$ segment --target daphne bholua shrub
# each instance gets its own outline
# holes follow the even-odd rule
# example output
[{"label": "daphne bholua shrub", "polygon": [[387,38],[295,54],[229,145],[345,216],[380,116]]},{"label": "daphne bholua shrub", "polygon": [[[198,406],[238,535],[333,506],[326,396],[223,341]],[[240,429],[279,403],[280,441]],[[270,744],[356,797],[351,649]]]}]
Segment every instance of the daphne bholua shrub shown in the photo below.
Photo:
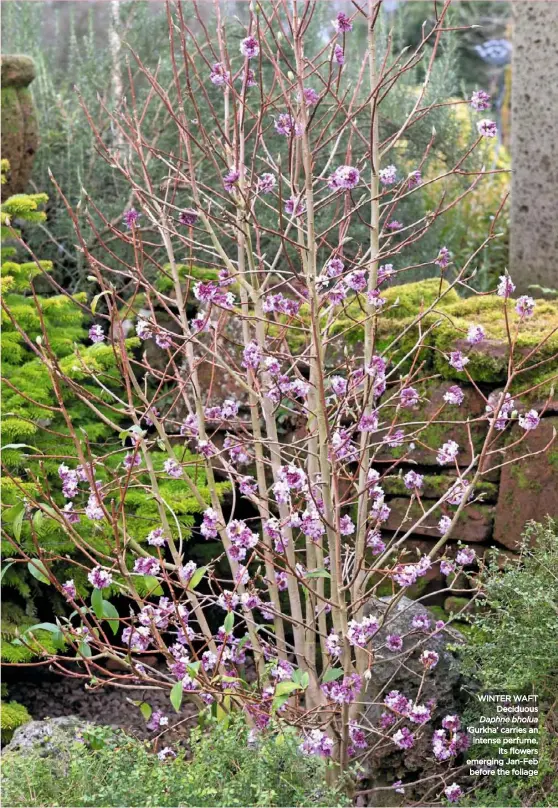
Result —
[{"label": "daphne bholua shrub", "polygon": [[[422,683],[413,694],[385,688],[376,699],[382,716],[374,722],[364,708],[376,661],[387,657],[403,667],[410,653],[419,654],[423,683],[439,662],[431,641],[445,626],[417,616],[405,635],[389,629],[394,607],[375,617],[370,608],[388,583],[394,605],[437,564],[448,577],[475,563],[475,551],[463,546],[455,556],[445,549],[460,518],[477,499],[484,475],[508,462],[506,452],[537,427],[545,405],[522,407],[522,397],[545,389],[530,380],[553,360],[553,331],[527,352],[517,347],[536,305],[529,299],[513,300],[513,279],[504,275],[490,303],[490,321],[499,321],[507,343],[506,379],[489,399],[483,415],[468,413],[461,384],[449,385],[434,416],[424,416],[430,382],[439,377],[477,386],[470,369],[475,350],[487,338],[482,324],[458,318],[453,349],[442,349],[436,335],[448,323],[442,307],[465,305],[456,292],[469,292],[475,257],[454,268],[450,250],[442,243],[429,262],[432,279],[413,293],[398,285],[415,266],[408,257],[415,243],[487,173],[475,157],[496,130],[489,118],[480,120],[458,164],[439,175],[432,159],[433,135],[419,164],[406,164],[405,137],[429,112],[428,81],[449,13],[447,2],[413,54],[378,50],[381,3],[372,1],[334,18],[326,44],[312,45],[314,3],[275,1],[248,7],[243,23],[224,23],[217,4],[212,32],[193,8],[168,8],[174,86],[165,87],[137,60],[154,98],[163,102],[176,126],[176,151],[167,154],[145,139],[135,101],[110,115],[132,158],[126,160],[98,138],[101,155],[129,182],[135,200],[116,229],[90,199],[88,216],[135,250],[133,264],[118,259],[99,229],[107,260],[91,257],[75,216],[77,235],[95,283],[88,361],[78,346],[74,359],[83,376],[70,378],[50,350],[47,333],[38,347],[77,452],[75,464],[60,458],[58,491],[41,485],[26,501],[26,520],[38,512],[60,524],[81,554],[74,559],[75,576],[58,578],[55,555],[37,545],[41,574],[67,601],[68,611],[52,629],[66,642],[66,650],[46,657],[62,671],[80,657],[80,677],[125,688],[162,688],[176,710],[186,698],[221,715],[241,709],[257,734],[277,716],[300,730],[300,752],[332,759],[336,772],[363,763],[381,747],[408,750],[427,735],[432,758],[440,761],[438,794],[458,800],[455,768],[468,740],[457,715],[436,716],[434,704],[421,701]],[[384,97],[419,60],[425,60],[424,82],[386,139],[378,135]],[[213,547],[213,561],[201,567],[189,558],[173,491],[188,491],[204,512],[196,532]],[[101,451],[73,428],[62,397],[67,384],[113,432]],[[147,490],[158,511],[140,537],[129,531],[127,501]],[[422,499],[425,480],[415,460],[420,448],[442,472],[446,483],[434,502]],[[439,182],[438,208],[417,220],[406,218],[408,198]],[[110,346],[122,376],[121,389],[106,385],[93,357]],[[428,521],[433,537],[430,551],[417,558],[405,550],[409,536]],[[394,528],[385,484],[400,480],[407,508]],[[169,169],[164,185],[152,183],[145,155]],[[233,492],[232,511],[224,510],[216,482],[228,481]],[[82,538],[84,525],[105,539],[102,550]],[[490,107],[487,95],[477,93],[470,115]],[[109,459],[124,440],[126,455],[116,467]],[[165,732],[164,715],[149,718],[155,732]],[[126,341],[127,329],[134,326],[141,348]],[[434,447],[424,437],[434,426],[441,438]],[[365,59],[350,67],[364,38]],[[471,437],[478,424],[485,428],[480,444]],[[283,422],[292,425],[290,441],[284,438]],[[498,234],[492,228],[480,250]],[[386,337],[386,324],[401,326]],[[137,588],[139,576],[153,587]]]}]

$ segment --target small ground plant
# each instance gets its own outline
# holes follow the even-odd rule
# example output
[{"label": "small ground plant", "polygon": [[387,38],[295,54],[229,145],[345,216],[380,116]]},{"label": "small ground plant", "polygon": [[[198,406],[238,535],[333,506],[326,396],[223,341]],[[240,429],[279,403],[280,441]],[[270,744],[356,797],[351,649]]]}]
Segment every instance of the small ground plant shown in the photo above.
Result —
[{"label": "small ground plant", "polygon": [[249,727],[239,715],[225,725],[215,722],[193,731],[190,737],[191,759],[185,760],[183,754],[171,760],[165,759],[164,748],[158,756],[151,752],[149,745],[106,728],[101,748],[91,748],[86,735],[84,743],[76,743],[62,755],[45,757],[36,752],[23,755],[9,752],[2,765],[3,798],[6,805],[17,806],[53,805],[100,808],[106,806],[344,806],[350,803],[340,790],[329,787],[325,781],[326,765],[322,759],[300,756],[298,749],[300,740],[291,728],[276,726],[255,737],[251,736]]}]

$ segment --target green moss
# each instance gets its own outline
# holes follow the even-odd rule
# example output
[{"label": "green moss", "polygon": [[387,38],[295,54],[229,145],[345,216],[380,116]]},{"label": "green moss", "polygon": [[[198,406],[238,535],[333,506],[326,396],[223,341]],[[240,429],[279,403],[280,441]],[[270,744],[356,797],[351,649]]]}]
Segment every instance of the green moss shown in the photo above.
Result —
[{"label": "green moss", "polygon": [[540,493],[542,490],[542,485],[538,480],[530,478],[526,473],[524,466],[520,463],[511,466],[511,474],[521,490],[529,490],[535,493]]},{"label": "green moss", "polygon": [[[446,379],[465,379],[465,374],[452,368],[445,357],[452,350],[465,350],[469,359],[467,370],[475,381],[482,383],[502,383],[507,377],[509,352],[506,322],[504,315],[504,302],[497,295],[472,298],[447,307],[446,311],[449,316],[436,330],[435,337],[436,356],[434,364],[437,371]],[[510,331],[515,340],[515,355],[520,359],[527,356],[531,350],[537,347],[545,335],[558,327],[558,304],[550,301],[537,301],[536,315],[521,322],[512,305],[508,302],[508,319]],[[528,383],[532,384],[534,379],[549,373],[548,365],[539,367],[530,374],[527,369],[543,360],[552,361],[558,351],[558,331],[549,337],[526,365],[526,372],[521,374],[520,383],[523,387]],[[486,333],[486,340],[471,349],[465,341],[467,330],[471,323],[482,325]]]},{"label": "green moss", "polygon": [[433,605],[428,607],[428,609],[436,620],[442,620],[446,623],[449,618],[449,616],[442,607],[437,605]]},{"label": "green moss", "polygon": [[[180,279],[186,282],[187,280],[196,281],[200,280],[205,281],[216,281],[218,278],[218,270],[210,268],[182,264],[178,264],[177,269]],[[170,264],[165,264],[164,269],[167,274],[163,274],[159,275],[155,283],[155,288],[159,291],[166,294],[173,291],[174,285],[171,275],[171,268]]]},{"label": "green moss", "polygon": [[[436,499],[443,495],[455,481],[456,477],[448,474],[427,474],[424,478],[424,486],[422,490],[422,497]],[[387,495],[392,496],[405,496],[409,493],[404,484],[403,477],[394,475],[383,478],[382,485]],[[480,481],[475,487],[475,496],[483,495],[484,501],[489,502],[497,501],[498,487],[495,483],[484,481]]]},{"label": "green moss", "polygon": [[452,614],[456,614],[460,612],[463,608],[468,608],[471,603],[470,599],[464,597],[454,596],[450,596],[444,600],[444,609],[447,613]]}]

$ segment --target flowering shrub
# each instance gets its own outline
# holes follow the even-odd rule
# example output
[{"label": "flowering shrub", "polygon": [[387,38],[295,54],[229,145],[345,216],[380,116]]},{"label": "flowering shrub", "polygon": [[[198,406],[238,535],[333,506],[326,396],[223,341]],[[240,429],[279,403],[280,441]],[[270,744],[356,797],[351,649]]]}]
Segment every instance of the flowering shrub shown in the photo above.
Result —
[{"label": "flowering shrub", "polygon": [[[249,9],[247,26],[225,26],[217,7],[213,37],[202,19],[186,19],[179,5],[168,27],[174,68],[173,99],[152,73],[138,65],[156,98],[163,101],[176,126],[176,151],[167,154],[142,138],[141,110],[133,103],[111,117],[134,159],[124,161],[98,138],[100,152],[133,189],[135,205],[124,212],[122,227],[104,226],[135,251],[133,264],[117,258],[107,240],[105,261],[91,256],[73,211],[67,206],[97,288],[91,304],[91,364],[75,357],[84,379],[72,379],[54,358],[46,333],[38,349],[56,395],[56,410],[66,418],[79,464],[60,459],[58,487],[68,504],[62,508],[51,488],[41,485],[27,497],[25,517],[31,528],[37,513],[59,524],[82,554],[71,563],[88,581],[88,591],[55,574],[56,557],[37,542],[36,571],[67,600],[69,613],[48,628],[68,650],[46,655],[46,661],[96,685],[165,689],[176,711],[185,697],[221,717],[241,709],[256,732],[267,728],[276,714],[301,731],[300,753],[333,760],[332,774],[362,763],[380,746],[407,751],[428,735],[432,758],[441,762],[436,789],[454,802],[460,794],[453,767],[468,742],[457,715],[435,716],[435,704],[421,702],[422,683],[435,671],[439,656],[429,645],[445,625],[426,620],[378,641],[402,595],[438,565],[449,575],[477,563],[474,549],[461,547],[454,558],[445,547],[487,475],[509,461],[505,453],[538,426],[558,349],[555,328],[538,335],[527,350],[522,341],[536,303],[530,299],[513,300],[514,282],[507,274],[500,279],[489,318],[506,334],[501,389],[488,398],[473,375],[489,329],[457,314],[451,328],[441,312],[446,301],[467,308],[456,291],[469,292],[476,252],[446,280],[452,253],[441,243],[428,264],[434,279],[405,297],[405,265],[400,256],[475,187],[484,170],[473,169],[470,155],[495,132],[482,95],[463,102],[483,111],[471,141],[453,169],[425,181],[435,134],[411,174],[398,171],[399,141],[431,111],[424,101],[432,63],[444,30],[447,2],[414,53],[377,52],[378,3],[335,17],[322,50],[305,52],[306,32],[312,24],[312,4],[275,1]],[[72,427],[61,391],[67,384],[128,447],[117,467],[110,466],[110,441],[100,455]],[[423,676],[415,694],[384,688],[375,701],[383,710],[377,723],[366,712],[367,692],[377,661],[388,659],[400,666],[418,652]],[[184,533],[172,499],[162,492],[168,482],[192,495],[204,511],[198,533],[215,548],[215,558],[203,567],[188,559]],[[428,52],[423,85],[387,139],[380,141],[378,126],[384,95]],[[460,384],[450,384],[435,414],[423,416],[429,382],[439,377],[472,383],[487,406],[482,415],[468,413]],[[159,518],[140,541],[129,529],[127,494],[148,489]],[[400,221],[399,204],[411,194],[422,194],[425,184],[440,186],[436,208],[416,221]],[[445,486],[433,505],[424,505],[418,451],[425,451],[444,473]],[[95,350],[113,353],[122,377],[121,390],[107,386],[94,364]],[[401,479],[407,508],[394,529],[385,490],[387,476]],[[356,84],[343,81],[358,30],[367,36],[367,52]],[[434,516],[431,547],[418,558],[407,552],[406,540]],[[146,155],[168,167],[167,182],[153,184]],[[386,584],[392,594],[388,609],[378,618],[370,611]],[[217,487],[224,479],[233,491],[231,512],[224,509]],[[91,524],[106,543],[101,551],[83,538]],[[293,427],[288,441],[278,430],[278,414],[286,413]],[[138,576],[153,578],[156,598],[138,590]],[[205,169],[219,172],[223,183],[217,191],[205,182]],[[451,177],[470,177],[469,189],[452,194]],[[369,240],[355,242],[352,228],[365,222]],[[142,349],[126,345],[127,328],[134,327]],[[208,506],[195,472],[200,465],[207,480]],[[196,278],[193,265],[215,271],[213,279]],[[401,328],[383,340],[384,324],[396,321]],[[462,443],[444,434],[458,425],[465,437]],[[526,394],[541,398],[537,408],[520,404]],[[434,426],[443,434],[434,447],[426,439]],[[31,557],[13,540],[14,551],[27,564]],[[486,427],[480,444],[471,437],[479,425]],[[519,424],[521,435],[508,442],[512,424]]]}]

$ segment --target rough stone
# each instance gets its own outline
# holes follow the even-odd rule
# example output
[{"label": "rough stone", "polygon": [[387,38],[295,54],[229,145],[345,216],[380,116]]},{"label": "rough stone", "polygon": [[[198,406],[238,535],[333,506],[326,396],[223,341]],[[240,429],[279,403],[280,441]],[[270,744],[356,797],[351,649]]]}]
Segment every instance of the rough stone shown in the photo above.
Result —
[{"label": "rough stone", "polygon": [[[471,420],[479,418],[485,411],[485,402],[481,395],[472,386],[465,384],[461,385],[465,397],[463,403],[460,407],[445,404],[443,396],[454,383],[449,381],[441,383],[436,382],[426,388],[424,402],[419,404],[416,409],[403,410],[400,414],[399,419],[404,427],[403,419],[413,424],[408,430],[417,430],[417,424],[435,422],[422,430],[415,440],[415,447],[409,456],[416,464],[436,467],[440,472],[445,471],[437,464],[436,455],[441,445],[450,440],[456,441],[461,449],[458,459],[461,466],[467,466],[471,460],[471,453],[469,443],[469,433],[467,425],[462,423],[450,423],[454,421],[463,421],[468,415]],[[375,457],[375,463],[391,462],[409,449],[405,446],[393,449],[387,447],[380,450]],[[487,429],[486,422],[469,424],[475,450],[480,449]],[[443,406],[444,412],[441,420],[435,417]],[[380,430],[374,438],[381,441],[383,434]]]},{"label": "rough stone", "polygon": [[531,285],[556,288],[558,284],[558,166],[556,159],[556,133],[558,122],[558,3],[517,0],[512,3],[514,23],[513,29],[512,88],[512,158],[513,164],[511,206],[510,272],[518,287],[518,293],[533,291]]},{"label": "rough stone", "polygon": [[[554,429],[558,434],[558,417],[543,418],[539,427],[534,431],[526,433],[517,425],[512,428],[510,438],[512,444],[506,459],[518,458],[533,452],[539,453],[503,467],[494,525],[494,540],[510,550],[517,550],[526,522],[533,519],[539,521],[547,514],[555,517],[558,513],[558,439],[545,451],[543,451],[552,439]],[[522,438],[521,442],[514,447],[512,443]]]},{"label": "rough stone", "polygon": [[[440,728],[441,719],[448,714],[460,714],[465,703],[463,686],[467,683],[460,672],[455,654],[448,646],[461,644],[465,640],[459,631],[447,628],[429,638],[416,649],[404,665],[388,656],[389,652],[378,652],[372,670],[372,675],[364,698],[369,705],[364,716],[375,726],[383,709],[381,703],[388,691],[398,690],[407,697],[416,699],[424,671],[418,657],[425,647],[439,653],[439,662],[424,679],[419,699],[420,704],[434,702],[433,717],[422,732],[416,730],[416,742],[412,749],[402,751],[390,743],[380,745],[368,763],[364,782],[358,785],[363,789],[391,786],[397,780],[421,779],[440,769],[432,753],[431,742],[433,731]],[[433,615],[423,606],[404,596],[396,605],[385,626],[375,636],[375,645],[382,645],[388,633],[407,634],[411,629],[411,621],[415,615]],[[373,806],[400,804],[400,798],[394,803],[389,800],[394,791],[376,791],[368,797],[368,804]],[[411,783],[405,790],[406,805],[419,800],[423,794],[420,785],[415,786]],[[368,607],[367,613],[377,616],[384,614],[392,598],[384,598]],[[404,640],[404,652],[414,648],[420,635],[415,634]]]},{"label": "rough stone", "polygon": [[74,715],[70,715],[38,721],[30,721],[16,729],[10,742],[5,748],[5,752],[16,752],[25,753],[33,750],[39,752],[42,757],[57,756],[63,755],[74,743],[83,741],[84,732],[92,728],[92,724]]},{"label": "rough stone", "polygon": [[25,56],[3,56],[1,60],[1,77],[2,81],[1,100],[1,144],[2,158],[8,160],[10,165],[6,183],[1,188],[1,194],[4,199],[14,194],[21,193],[25,190],[31,174],[31,170],[38,144],[38,124],[31,94],[28,85],[34,80],[35,72],[33,60]]},{"label": "rough stone", "polygon": [[[479,543],[487,541],[491,537],[494,514],[494,508],[488,505],[471,504],[464,509],[452,534],[452,540],[460,540],[464,542]],[[422,516],[422,509],[416,501],[409,509],[409,499],[399,498],[389,499],[387,503],[391,509],[389,517],[383,526],[387,530],[394,531],[398,530],[403,531],[409,527]],[[431,538],[439,538],[437,526],[442,514],[441,509],[437,509],[413,530],[414,535],[427,536]],[[429,505],[428,501],[424,501],[425,506]]]}]

